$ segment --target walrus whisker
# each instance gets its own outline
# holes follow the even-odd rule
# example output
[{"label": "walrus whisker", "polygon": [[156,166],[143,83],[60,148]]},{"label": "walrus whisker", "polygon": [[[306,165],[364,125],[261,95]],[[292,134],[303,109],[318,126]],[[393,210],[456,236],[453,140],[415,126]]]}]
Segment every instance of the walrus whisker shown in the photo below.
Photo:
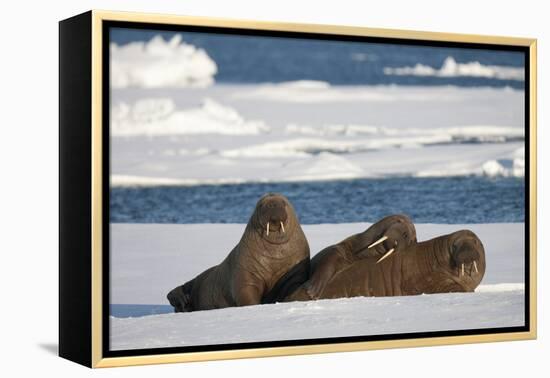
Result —
[{"label": "walrus whisker", "polygon": [[269,235],[269,221],[266,226],[266,233],[268,237]]},{"label": "walrus whisker", "polygon": [[369,249],[379,244],[388,239],[389,238],[385,235],[367,247],[369,248]]},{"label": "walrus whisker", "polygon": [[280,223],[282,232],[285,233],[285,231],[284,226],[282,220]]},{"label": "walrus whisker", "polygon": [[392,254],[395,250],[393,247],[392,249],[391,249],[385,254],[376,262],[378,264],[379,263]]},{"label": "walrus whisker", "polygon": [[473,261],[473,265],[476,272],[477,273],[479,273],[476,262],[477,261]]}]

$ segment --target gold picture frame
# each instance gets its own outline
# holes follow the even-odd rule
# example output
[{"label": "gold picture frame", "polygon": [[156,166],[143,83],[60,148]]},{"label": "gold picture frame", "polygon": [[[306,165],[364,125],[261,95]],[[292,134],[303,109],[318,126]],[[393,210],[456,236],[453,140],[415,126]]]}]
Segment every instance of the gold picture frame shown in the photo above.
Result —
[{"label": "gold picture frame", "polygon": [[[60,127],[61,131],[60,174],[61,187],[60,216],[60,356],[91,367],[107,367],[289,355],[473,343],[535,339],[537,334],[536,244],[537,172],[536,152],[537,146],[536,120],[537,83],[536,64],[537,44],[536,39],[384,29],[361,27],[267,22],[167,15],[93,10],[60,23]],[[104,39],[104,25],[109,22],[207,27],[284,32],[381,38],[417,41],[430,41],[484,45],[496,45],[521,47],[528,51],[528,75],[525,79],[528,99],[529,144],[528,165],[528,216],[529,233],[528,238],[529,274],[526,278],[528,309],[528,329],[521,332],[498,333],[414,338],[307,345],[265,347],[249,349],[217,350],[192,352],[108,357],[104,353],[105,340],[104,307],[105,286],[103,281],[105,248],[104,235],[108,221],[104,219],[104,170],[106,151],[102,150],[105,129],[103,68],[107,43]],[[89,160],[90,166],[71,166],[69,154],[78,152],[70,147],[75,141],[75,137],[90,148],[80,152]],[[84,71],[70,73],[69,62],[82,63],[89,69],[89,75]],[[84,197],[86,211],[75,215],[70,208]],[[84,169],[85,181],[74,184],[72,173]],[[76,130],[75,122],[89,122],[89,126]],[[90,294],[76,300],[77,293],[88,290]],[[75,81],[79,86],[82,96],[74,92]],[[84,111],[78,113],[70,112],[76,106]],[[80,216],[87,219],[79,223],[73,220]],[[79,351],[74,351],[80,343],[84,345]],[[82,48],[87,50],[87,54],[80,54]]]}]

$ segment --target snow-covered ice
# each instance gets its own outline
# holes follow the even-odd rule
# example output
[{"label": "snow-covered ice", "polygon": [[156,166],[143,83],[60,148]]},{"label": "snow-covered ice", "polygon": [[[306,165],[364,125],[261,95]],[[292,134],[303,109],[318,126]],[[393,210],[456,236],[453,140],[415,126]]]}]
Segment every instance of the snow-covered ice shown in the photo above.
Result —
[{"label": "snow-covered ice", "polygon": [[214,82],[213,78],[217,71],[217,65],[204,50],[182,41],[181,35],[177,34],[167,41],[160,36],[156,36],[147,42],[137,41],[120,46],[114,43],[110,44],[111,66],[111,88],[137,87],[148,88],[171,87],[202,87],[210,85]]},{"label": "snow-covered ice", "polygon": [[475,175],[524,177],[524,122],[523,93],[519,90],[492,88],[353,86],[332,86],[327,83],[301,81],[293,83],[238,85],[214,85],[208,88],[120,89],[112,91],[111,126],[112,186],[142,185],[186,185],[255,182],[272,182],[403,176],[436,176]]},{"label": "snow-covered ice", "polygon": [[[220,343],[245,342],[396,333],[520,326],[524,324],[524,224],[487,224],[451,225],[419,224],[417,230],[419,241],[468,227],[479,235],[486,249],[487,267],[486,274],[476,293],[466,294],[446,294],[383,298],[354,298],[295,303],[283,303],[188,313],[156,315],[137,318],[111,318],[111,349],[149,348]],[[167,304],[165,296],[170,289],[187,281],[205,269],[220,262],[239,240],[244,228],[242,224],[198,224],[176,225],[142,224],[111,224],[111,304]],[[364,223],[303,225],[313,254],[328,245],[339,241],[350,234],[364,230],[370,224]]]},{"label": "snow-covered ice", "polygon": [[236,135],[257,134],[270,130],[262,121],[246,121],[232,108],[224,106],[209,98],[205,98],[199,107],[182,110],[176,109],[174,102],[171,98],[146,98],[137,101],[131,105],[121,102],[112,108],[111,126],[111,136],[115,137],[122,136],[145,135],[150,136],[191,134],[221,134]]},{"label": "snow-covered ice", "polygon": [[322,338],[456,330],[520,326],[524,325],[524,302],[523,289],[490,293],[486,292],[471,294],[438,294],[409,297],[361,298],[349,298],[252,306],[245,308],[231,308],[199,312],[157,315],[139,318],[111,318],[111,346],[112,350],[198,345]]}]

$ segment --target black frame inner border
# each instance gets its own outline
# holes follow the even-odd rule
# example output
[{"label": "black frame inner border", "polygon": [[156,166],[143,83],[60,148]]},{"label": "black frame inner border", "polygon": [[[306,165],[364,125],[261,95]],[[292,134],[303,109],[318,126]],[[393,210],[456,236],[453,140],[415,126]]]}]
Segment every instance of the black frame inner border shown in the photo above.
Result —
[{"label": "black frame inner border", "polygon": [[[203,26],[179,25],[121,21],[102,21],[102,125],[103,129],[102,138],[103,155],[102,160],[102,207],[103,211],[102,228],[103,233],[102,248],[103,252],[102,281],[102,358],[199,352],[313,345],[323,344],[327,345],[343,343],[460,336],[498,334],[517,332],[528,332],[530,328],[530,176],[530,62],[529,46],[508,46],[493,44],[470,43],[359,36],[301,32],[275,31]],[[110,350],[109,302],[110,296],[110,157],[110,73],[109,69],[110,55],[109,45],[110,41],[109,29],[114,27],[144,30],[154,30],[180,32],[197,32],[219,34],[309,39],[333,41],[347,41],[435,47],[445,47],[520,52],[524,53],[525,71],[524,101],[525,147],[525,217],[524,221],[525,255],[525,326],[429,332],[322,338],[299,340],[284,340],[261,342],[238,343],[125,350]]]}]

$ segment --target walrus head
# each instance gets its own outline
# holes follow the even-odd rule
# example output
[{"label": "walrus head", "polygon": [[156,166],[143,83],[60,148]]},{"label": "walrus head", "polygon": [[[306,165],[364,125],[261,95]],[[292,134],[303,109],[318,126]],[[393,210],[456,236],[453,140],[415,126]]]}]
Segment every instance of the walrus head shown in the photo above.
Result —
[{"label": "walrus head", "polygon": [[481,241],[476,234],[469,230],[460,230],[450,235],[450,249],[452,261],[451,266],[452,269],[457,271],[459,277],[475,274],[484,273],[485,265],[485,253],[483,245]]},{"label": "walrus head", "polygon": [[286,197],[282,195],[273,193],[268,193],[259,200],[256,206],[254,213],[251,218],[251,223],[254,228],[260,235],[263,239],[272,244],[281,244],[288,241],[297,223],[296,215],[292,206]]},{"label": "walrus head", "polygon": [[392,215],[384,218],[370,227],[365,231],[357,235],[356,244],[353,248],[354,253],[358,256],[363,258],[370,257],[378,257],[377,263],[382,261],[394,253],[400,253],[417,242],[416,232],[413,222],[405,215]]}]

